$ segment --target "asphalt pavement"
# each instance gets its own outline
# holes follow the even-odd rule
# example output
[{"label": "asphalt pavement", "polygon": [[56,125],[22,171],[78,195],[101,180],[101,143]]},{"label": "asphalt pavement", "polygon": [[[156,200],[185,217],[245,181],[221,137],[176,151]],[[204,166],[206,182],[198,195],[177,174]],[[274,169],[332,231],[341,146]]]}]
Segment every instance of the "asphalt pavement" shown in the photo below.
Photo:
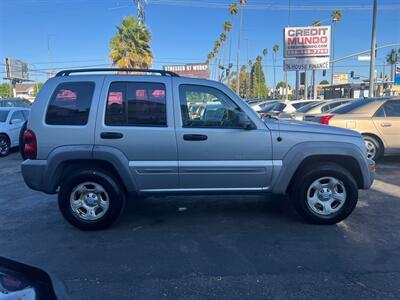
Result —
[{"label": "asphalt pavement", "polygon": [[386,158],[377,166],[377,180],[370,191],[360,191],[360,199],[356,209],[346,221],[332,226],[305,225],[292,209],[286,197],[238,196],[186,196],[161,198],[151,197],[130,202],[120,220],[110,229],[97,232],[85,232],[77,230],[64,221],[58,209],[55,195],[48,195],[30,190],[24,183],[21,174],[19,153],[15,152],[5,158],[0,158],[0,255],[40,267],[52,273],[64,283],[72,299],[326,299],[400,299],[400,158]]}]

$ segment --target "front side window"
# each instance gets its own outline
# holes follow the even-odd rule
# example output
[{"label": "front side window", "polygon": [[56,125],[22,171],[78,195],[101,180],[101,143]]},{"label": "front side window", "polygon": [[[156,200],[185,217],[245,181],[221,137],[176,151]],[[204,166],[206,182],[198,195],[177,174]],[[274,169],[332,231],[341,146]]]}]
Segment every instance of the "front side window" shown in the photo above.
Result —
[{"label": "front side window", "polygon": [[105,118],[105,124],[109,126],[138,126],[161,127],[167,127],[166,96],[166,89],[164,84],[160,83],[136,82],[113,82],[110,86],[108,94]]},{"label": "front side window", "polygon": [[50,125],[73,125],[78,126],[87,124],[94,91],[95,85],[93,82],[66,82],[58,85],[52,96],[47,110],[46,119],[46,123]]},{"label": "front side window", "polygon": [[194,85],[180,85],[180,101],[182,121],[182,126],[192,128],[240,128],[239,119],[239,115],[242,111],[231,99],[222,92],[220,90],[210,87]]}]

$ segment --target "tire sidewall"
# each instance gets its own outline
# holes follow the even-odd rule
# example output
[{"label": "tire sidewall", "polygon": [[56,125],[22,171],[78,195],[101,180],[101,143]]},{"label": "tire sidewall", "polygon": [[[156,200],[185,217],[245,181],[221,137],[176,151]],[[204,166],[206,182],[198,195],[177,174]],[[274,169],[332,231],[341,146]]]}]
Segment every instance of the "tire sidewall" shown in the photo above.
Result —
[{"label": "tire sidewall", "polygon": [[[125,196],[123,190],[113,176],[102,171],[90,170],[83,170],[71,175],[64,180],[61,185],[58,197],[58,202],[59,208],[63,216],[69,223],[78,228],[84,230],[98,230],[107,228],[115,222],[123,210],[125,200]],[[104,216],[97,220],[93,221],[89,221],[81,219],[74,214],[70,205],[70,196],[73,189],[78,185],[84,182],[88,182],[89,181],[95,182],[103,186],[109,197],[109,207]]]},{"label": "tire sidewall", "polygon": [[380,143],[374,138],[370,136],[366,135],[363,136],[364,141],[368,141],[374,144],[376,150],[375,157],[370,159],[374,160],[378,160],[381,156],[382,154],[382,150],[383,150]]},{"label": "tire sidewall", "polygon": [[27,121],[25,121],[21,128],[19,136],[19,150],[20,154],[23,159],[24,160],[28,159],[27,158],[25,154],[25,149],[24,151],[25,146],[24,139],[24,132],[26,131],[27,127]]},{"label": "tire sidewall", "polygon": [[11,143],[10,145],[10,140],[6,135],[2,134],[0,134],[0,139],[5,139],[6,143],[7,143],[8,149],[5,154],[0,153],[0,157],[4,157],[8,155],[10,153]]},{"label": "tire sidewall", "polygon": [[[317,224],[335,224],[347,218],[352,212],[356,206],[358,199],[358,188],[356,183],[351,175],[345,169],[341,170],[336,170],[333,168],[322,168],[309,171],[302,178],[295,190],[297,195],[294,198],[296,210],[309,222]],[[340,211],[328,216],[318,215],[314,213],[307,203],[307,196],[308,190],[313,182],[318,179],[324,177],[333,177],[343,182],[346,189],[346,200]]]}]

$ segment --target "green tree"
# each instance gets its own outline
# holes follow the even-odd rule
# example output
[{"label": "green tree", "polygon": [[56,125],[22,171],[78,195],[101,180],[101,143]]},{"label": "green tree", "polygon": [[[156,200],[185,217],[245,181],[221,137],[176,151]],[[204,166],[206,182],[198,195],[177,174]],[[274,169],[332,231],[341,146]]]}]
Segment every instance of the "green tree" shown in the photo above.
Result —
[{"label": "green tree", "polygon": [[123,18],[121,26],[116,27],[117,31],[112,39],[110,43],[110,57],[113,62],[113,66],[117,66],[121,68],[150,68],[152,64],[153,55],[151,51],[150,44],[151,36],[145,25],[137,23],[133,16]]},{"label": "green tree", "polygon": [[40,89],[42,88],[43,84],[44,83],[40,82],[36,84],[34,88],[33,95],[34,96],[36,97],[39,92]]},{"label": "green tree", "polygon": [[12,91],[11,86],[7,83],[1,83],[0,86],[0,98],[3,98],[12,97]]},{"label": "green tree", "polygon": [[[242,65],[240,69],[239,78],[239,85],[240,83],[239,90],[239,96],[243,98],[247,98],[250,93],[250,73],[246,70],[248,69],[246,65]],[[231,83],[230,86],[233,91],[237,91],[236,90],[238,79],[238,77],[236,72],[235,71],[232,75]]]},{"label": "green tree", "polygon": [[395,49],[392,49],[386,57],[386,61],[391,67],[391,81],[394,81],[395,73],[395,66],[400,60],[400,49],[396,51]]},{"label": "green tree", "polygon": [[265,81],[265,77],[262,66],[262,58],[261,56],[257,56],[256,61],[253,65],[251,71],[251,84],[250,82],[251,90],[251,96],[254,98],[266,98],[268,92]]},{"label": "green tree", "polygon": [[323,79],[320,83],[320,85],[328,85],[329,83],[329,81],[324,79],[324,81]]}]

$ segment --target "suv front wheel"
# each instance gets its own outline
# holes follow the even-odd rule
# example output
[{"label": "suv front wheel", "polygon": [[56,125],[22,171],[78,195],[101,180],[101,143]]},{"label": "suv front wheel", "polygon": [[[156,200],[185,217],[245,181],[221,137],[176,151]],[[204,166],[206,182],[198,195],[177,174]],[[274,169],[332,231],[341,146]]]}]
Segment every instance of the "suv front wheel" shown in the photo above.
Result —
[{"label": "suv front wheel", "polygon": [[118,181],[111,175],[103,171],[95,170],[80,170],[67,177],[61,184],[58,197],[58,202],[60,210],[65,219],[71,224],[76,227],[83,230],[98,230],[106,228],[112,225],[120,215],[123,209],[125,201],[125,194]]},{"label": "suv front wheel", "polygon": [[349,216],[356,206],[358,199],[358,187],[352,175],[344,168],[339,165],[332,163],[325,163],[320,165],[315,165],[301,173],[296,180],[292,189],[292,198],[296,211],[308,222],[315,224],[334,224],[343,220]]}]

